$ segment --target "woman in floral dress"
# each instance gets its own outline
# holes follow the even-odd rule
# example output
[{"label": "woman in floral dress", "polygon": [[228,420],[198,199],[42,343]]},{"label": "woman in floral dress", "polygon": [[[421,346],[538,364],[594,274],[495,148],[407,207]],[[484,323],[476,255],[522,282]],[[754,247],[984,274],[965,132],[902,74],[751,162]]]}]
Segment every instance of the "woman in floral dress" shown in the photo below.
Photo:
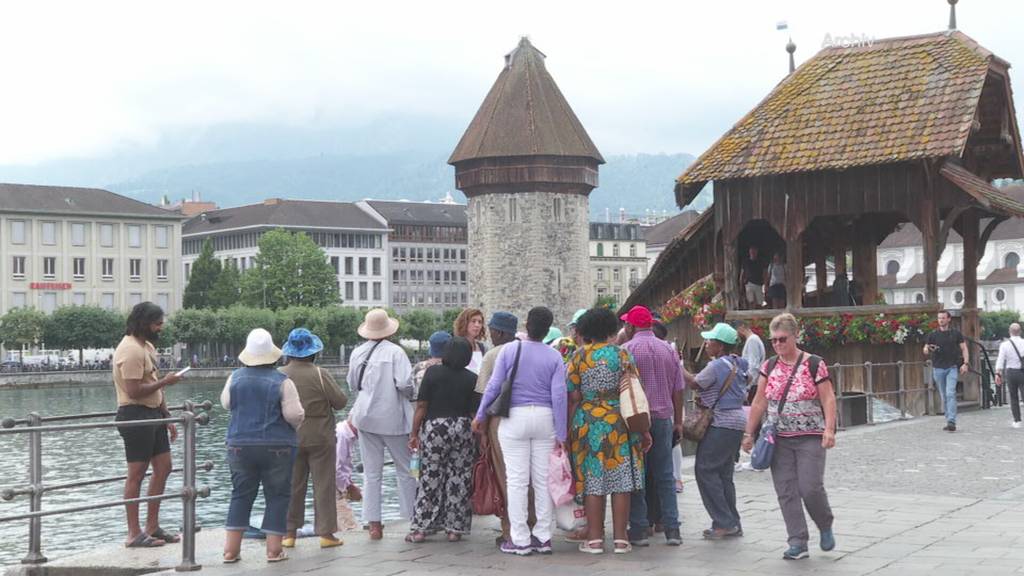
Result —
[{"label": "woman in floral dress", "polygon": [[577,496],[584,498],[588,526],[587,540],[579,545],[579,551],[594,554],[603,553],[603,534],[606,497],[611,494],[612,506],[614,553],[628,553],[631,549],[627,536],[627,525],[631,493],[644,488],[643,455],[650,446],[650,435],[629,434],[619,408],[619,380],[625,372],[635,374],[634,362],[627,351],[607,341],[618,332],[618,321],[612,311],[596,308],[585,313],[578,321],[577,330],[588,342],[574,354],[568,364],[567,383],[571,421],[569,434]]}]

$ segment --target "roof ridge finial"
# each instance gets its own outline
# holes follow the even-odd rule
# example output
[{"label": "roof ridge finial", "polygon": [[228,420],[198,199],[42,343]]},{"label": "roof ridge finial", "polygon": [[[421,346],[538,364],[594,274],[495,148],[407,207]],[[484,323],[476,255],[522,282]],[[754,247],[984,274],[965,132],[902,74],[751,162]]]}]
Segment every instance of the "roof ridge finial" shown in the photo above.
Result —
[{"label": "roof ridge finial", "polygon": [[956,18],[956,5],[959,0],[947,0],[950,6],[950,13],[949,20],[948,29],[952,31],[957,29]]},{"label": "roof ridge finial", "polygon": [[786,50],[789,55],[789,73],[793,73],[795,70],[795,59],[794,54],[797,47],[790,36],[786,46]]}]

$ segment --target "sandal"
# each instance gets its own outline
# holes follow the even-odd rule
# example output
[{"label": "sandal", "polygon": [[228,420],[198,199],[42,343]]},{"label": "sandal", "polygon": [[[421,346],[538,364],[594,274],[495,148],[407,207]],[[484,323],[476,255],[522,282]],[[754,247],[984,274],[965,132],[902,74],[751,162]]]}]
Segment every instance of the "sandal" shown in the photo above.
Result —
[{"label": "sandal", "polygon": [[274,556],[267,556],[267,563],[274,563],[284,561],[290,558],[283,549],[280,553]]},{"label": "sandal", "polygon": [[222,558],[222,564],[231,564],[238,563],[241,559],[240,554],[236,554],[232,556],[229,556],[225,553]]},{"label": "sandal", "polygon": [[414,531],[409,533],[405,538],[405,541],[409,543],[415,543],[417,544],[426,542],[426,535],[421,532]]},{"label": "sandal", "polygon": [[129,542],[125,544],[125,548],[152,548],[164,546],[166,542],[158,538],[154,538],[144,532],[140,532],[136,537]]},{"label": "sandal", "polygon": [[633,548],[632,544],[627,540],[621,540],[617,539],[613,540],[614,550],[614,554],[626,554],[632,552]]},{"label": "sandal", "polygon": [[153,532],[151,536],[156,539],[162,540],[166,543],[177,543],[181,541],[180,535],[176,534],[167,533],[163,528],[159,528]]},{"label": "sandal", "polygon": [[[590,540],[585,542],[581,542],[578,547],[578,551],[590,554],[604,554],[603,544],[603,540]],[[594,543],[598,545],[598,547],[593,547]]]},{"label": "sandal", "polygon": [[567,543],[577,543],[575,544],[586,542],[586,536],[585,531],[574,531],[569,533],[565,536],[563,540]]}]

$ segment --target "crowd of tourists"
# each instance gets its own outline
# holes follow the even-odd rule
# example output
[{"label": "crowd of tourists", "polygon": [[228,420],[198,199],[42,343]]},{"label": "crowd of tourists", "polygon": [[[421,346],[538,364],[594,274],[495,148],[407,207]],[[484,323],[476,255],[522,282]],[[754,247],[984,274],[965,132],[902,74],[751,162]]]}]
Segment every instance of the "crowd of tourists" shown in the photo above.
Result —
[{"label": "crowd of tourists", "polygon": [[[662,325],[648,309],[638,305],[620,317],[603,307],[576,312],[562,335],[550,310],[539,305],[528,312],[524,325],[510,312],[465,309],[450,330],[429,337],[429,358],[413,366],[396,337],[400,322],[382,309],[369,310],[357,333],[366,340],[351,355],[345,383],[355,399],[345,420],[337,423],[335,413],[348,405],[348,398],[329,373],[315,363],[324,343],[306,328],[295,328],[279,349],[266,329],[253,329],[221,394],[221,406],[231,414],[225,441],[232,485],[222,561],[239,562],[242,538],[255,533],[265,539],[267,561],[280,562],[301,535],[315,536],[323,549],[342,545],[340,532],[363,525],[371,540],[383,539],[382,497],[385,463],[391,461],[398,485],[399,514],[410,521],[406,541],[419,544],[438,534],[453,543],[470,533],[474,514],[498,515],[501,520],[500,551],[514,555],[551,554],[556,525],[582,554],[606,553],[606,506],[611,505],[611,552],[622,555],[649,544],[657,531],[671,547],[682,544],[678,504],[680,445],[684,438],[696,442],[695,483],[711,523],[702,536],[713,541],[744,536],[733,477],[740,449],[750,452],[753,466],[771,470],[788,537],[784,559],[807,558],[809,536],[804,507],[819,530],[821,550],[834,548],[833,518],[824,486],[825,454],[835,443],[836,401],[825,361],[798,348],[799,326],[791,314],[780,314],[771,323],[769,340],[776,354],[766,360],[763,341],[746,326],[721,323],[702,333],[707,362],[696,374],[688,371]],[[115,351],[113,370],[121,420],[167,417],[164,389],[180,380],[178,373],[159,376],[153,346],[163,326],[163,311],[149,302],[131,310],[127,333]],[[149,494],[160,494],[170,469],[170,443],[177,434],[173,426],[121,428],[128,464],[125,498],[138,497],[143,475],[152,466]],[[144,529],[139,522],[138,505],[128,505],[128,547],[153,547],[179,540],[159,525],[159,501],[152,501]],[[251,513],[261,487],[265,503],[261,527],[250,527]],[[353,484],[352,451],[357,444],[363,468],[362,489]],[[307,483],[312,482],[313,526],[305,527]],[[362,500],[362,522],[355,522],[349,503]],[[684,388],[693,389],[696,405],[684,411]]]}]

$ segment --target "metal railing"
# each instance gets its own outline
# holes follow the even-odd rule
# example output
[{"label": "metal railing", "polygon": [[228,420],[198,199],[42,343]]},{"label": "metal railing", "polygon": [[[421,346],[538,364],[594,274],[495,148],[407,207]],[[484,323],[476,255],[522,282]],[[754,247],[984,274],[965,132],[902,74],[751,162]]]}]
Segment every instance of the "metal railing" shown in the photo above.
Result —
[{"label": "metal railing", "polygon": [[[158,419],[97,422],[57,425],[43,425],[48,423],[113,417],[117,412],[91,413],[43,417],[33,411],[26,419],[5,418],[0,424],[0,435],[13,434],[29,434],[29,483],[23,486],[4,489],[0,494],[0,499],[9,501],[20,495],[30,495],[30,512],[0,516],[0,523],[29,519],[29,552],[22,560],[22,564],[36,565],[46,563],[48,559],[42,553],[42,518],[46,517],[169,499],[181,499],[183,503],[182,544],[182,561],[174,570],[181,571],[195,571],[202,567],[195,562],[196,498],[210,496],[209,486],[196,487],[196,426],[207,424],[212,403],[208,401],[198,404],[186,400],[181,406],[169,407],[168,411],[181,411],[181,416]],[[183,466],[171,472],[183,472],[183,485],[179,492],[94,503],[51,510],[42,511],[42,497],[46,492],[124,481],[126,476],[103,477],[49,485],[43,483],[42,440],[43,433],[56,433],[80,430],[138,427],[181,423],[184,442]],[[213,463],[207,460],[200,467],[207,471],[213,469]]]}]

